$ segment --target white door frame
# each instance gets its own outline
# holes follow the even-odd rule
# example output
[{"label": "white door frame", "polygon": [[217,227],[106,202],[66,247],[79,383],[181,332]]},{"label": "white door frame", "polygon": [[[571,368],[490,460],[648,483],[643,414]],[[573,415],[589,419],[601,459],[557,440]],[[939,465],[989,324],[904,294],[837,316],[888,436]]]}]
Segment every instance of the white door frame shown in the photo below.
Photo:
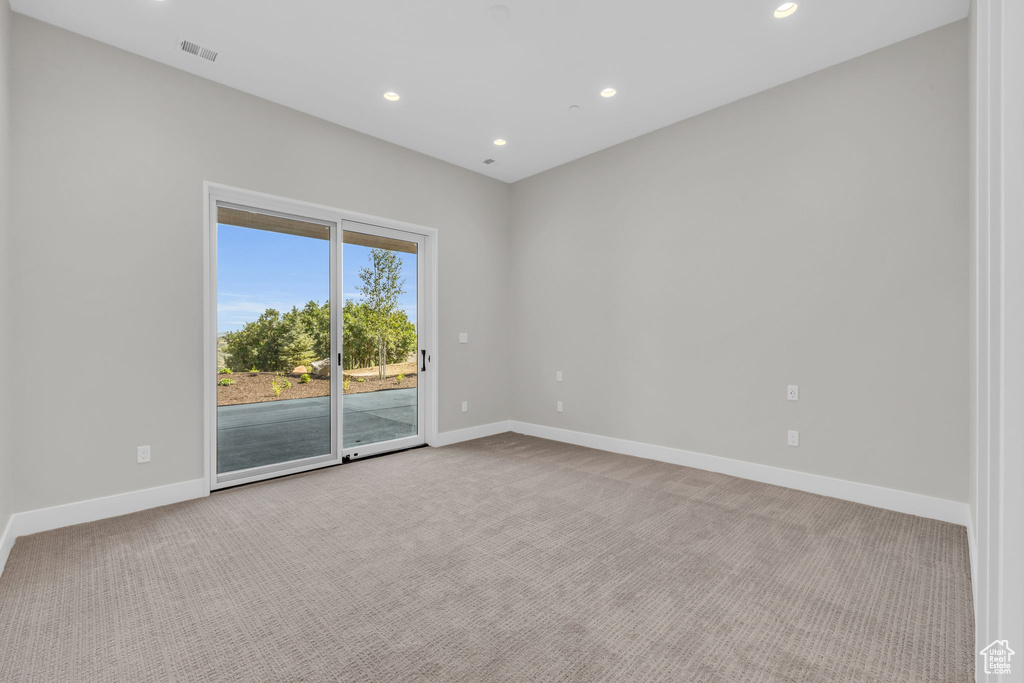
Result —
[{"label": "white door frame", "polygon": [[[1017,0],[977,0],[972,5],[974,64],[973,118],[975,122],[972,179],[975,271],[974,352],[974,386],[975,516],[970,521],[975,598],[976,654],[994,640],[1006,640],[1017,653],[1024,652],[1024,419],[1024,196],[1020,190],[1024,185],[1024,4]],[[997,678],[1023,681],[1024,654],[1017,654],[1011,661],[1013,674]],[[976,658],[977,681],[986,680],[980,656]]]},{"label": "white door frame", "polygon": [[[218,408],[216,386],[206,386],[205,391],[210,394],[211,405],[204,415],[211,435],[208,485],[212,490],[341,463],[339,436],[341,425],[341,407],[338,374],[332,372],[330,378],[331,420],[330,453],[260,466],[219,475],[216,469]],[[223,207],[256,211],[264,214],[299,220],[313,224],[321,224],[328,228],[332,247],[340,241],[340,226],[335,220],[303,211],[302,207],[281,202],[272,207],[261,203],[249,201],[244,202],[226,198],[213,191],[209,195],[207,245],[210,253],[208,298],[211,302],[208,324],[213,337],[211,346],[212,368],[204,355],[204,372],[213,372],[203,378],[216,377],[217,297],[217,277],[218,247],[217,242],[218,208]],[[341,337],[336,332],[340,322],[340,309],[332,303],[339,300],[341,292],[340,278],[341,261],[340,249],[337,254],[331,251],[329,272],[331,309],[331,343],[330,358],[340,351]]]},{"label": "white door frame", "polygon": [[[404,222],[204,181],[203,186],[204,230],[203,307],[204,317],[203,334],[204,476],[207,492],[225,485],[217,482],[216,461],[216,413],[217,405],[216,384],[208,379],[216,376],[217,303],[216,298],[216,208],[218,202],[247,206],[263,211],[305,218],[334,225],[339,245],[342,239],[341,228],[343,222],[352,222],[410,233],[424,238],[424,252],[418,260],[418,269],[422,269],[419,319],[425,321],[419,343],[428,353],[427,373],[419,373],[418,384],[425,405],[423,423],[426,443],[436,443],[438,432],[438,372],[439,364],[437,318],[437,229]],[[340,433],[342,411],[340,400],[332,403],[332,448],[334,459],[310,459],[309,464],[232,480],[228,486],[333,465],[341,462],[342,447]],[[341,262],[337,261],[336,268],[332,268],[332,299],[340,300],[340,276]],[[332,333],[332,364],[341,350],[339,334]],[[332,371],[332,394],[341,397],[339,371]],[[341,313],[340,307],[332,305],[332,318]],[[340,328],[339,321],[331,327]]]}]

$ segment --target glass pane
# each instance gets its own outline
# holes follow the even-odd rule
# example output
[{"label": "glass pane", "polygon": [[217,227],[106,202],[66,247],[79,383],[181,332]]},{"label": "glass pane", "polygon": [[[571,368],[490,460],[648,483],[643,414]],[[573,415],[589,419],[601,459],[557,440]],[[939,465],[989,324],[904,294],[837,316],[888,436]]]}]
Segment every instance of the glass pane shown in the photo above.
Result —
[{"label": "glass pane", "polygon": [[326,226],[220,207],[218,211],[217,256],[218,376],[209,380],[217,383],[217,474],[331,454],[330,308],[331,276],[330,230]]},{"label": "glass pane", "polygon": [[351,448],[418,435],[417,353],[419,348],[417,333],[417,244],[349,231],[344,231],[343,295],[345,300],[343,312],[343,448]]}]

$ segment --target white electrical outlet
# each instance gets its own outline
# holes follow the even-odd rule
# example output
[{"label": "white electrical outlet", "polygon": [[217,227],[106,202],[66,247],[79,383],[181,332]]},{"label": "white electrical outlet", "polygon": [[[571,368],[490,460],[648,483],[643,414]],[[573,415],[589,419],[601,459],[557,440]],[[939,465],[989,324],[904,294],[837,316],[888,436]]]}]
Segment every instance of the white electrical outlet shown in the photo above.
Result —
[{"label": "white electrical outlet", "polygon": [[556,381],[558,382],[562,382],[563,377],[562,372],[563,371],[556,371]]},{"label": "white electrical outlet", "polygon": [[559,413],[563,412],[563,403],[562,401],[558,401],[556,406],[557,410]]},{"label": "white electrical outlet", "polygon": [[462,332],[460,333],[459,334],[459,342],[460,344],[464,344],[468,343],[468,333]]},{"label": "white electrical outlet", "polygon": [[461,405],[461,411],[465,413],[466,412],[468,412],[468,401],[463,401]]},{"label": "white electrical outlet", "polygon": [[150,462],[151,458],[151,446],[146,445],[144,446],[139,446],[137,449],[137,463],[146,463]]},{"label": "white electrical outlet", "polygon": [[789,430],[787,434],[788,445],[794,447],[799,447],[799,432],[795,430]]},{"label": "white electrical outlet", "polygon": [[787,399],[791,401],[799,401],[799,387],[796,385],[789,385],[787,391]]}]

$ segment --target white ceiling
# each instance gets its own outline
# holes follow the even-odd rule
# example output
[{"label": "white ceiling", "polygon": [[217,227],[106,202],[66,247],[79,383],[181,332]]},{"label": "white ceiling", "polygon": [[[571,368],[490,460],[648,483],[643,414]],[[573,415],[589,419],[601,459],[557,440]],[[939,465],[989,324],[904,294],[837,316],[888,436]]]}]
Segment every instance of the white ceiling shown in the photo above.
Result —
[{"label": "white ceiling", "polygon": [[[780,0],[10,0],[15,11],[509,183],[702,112],[965,17],[970,0],[799,0],[799,10],[786,20],[773,19],[772,12]],[[178,49],[183,38],[220,52],[213,64]],[[495,21],[487,10],[500,2],[512,11],[506,22]],[[384,91],[397,91],[402,99],[393,103],[383,100]],[[598,92],[609,85],[619,94],[604,100]],[[491,144],[498,137],[509,140],[503,149]]]}]

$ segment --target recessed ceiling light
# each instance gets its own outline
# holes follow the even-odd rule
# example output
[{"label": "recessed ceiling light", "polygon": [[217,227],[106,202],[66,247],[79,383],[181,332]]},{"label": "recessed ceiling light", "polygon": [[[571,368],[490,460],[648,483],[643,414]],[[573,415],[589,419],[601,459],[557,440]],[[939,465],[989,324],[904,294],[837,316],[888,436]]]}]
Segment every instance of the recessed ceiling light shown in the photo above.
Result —
[{"label": "recessed ceiling light", "polygon": [[400,99],[400,96],[394,92],[390,91],[383,94],[384,98],[389,101],[396,101]]},{"label": "recessed ceiling light", "polygon": [[787,2],[775,8],[774,15],[775,18],[784,18],[790,16],[797,10],[798,6],[796,2]]},{"label": "recessed ceiling light", "polygon": [[497,146],[503,146],[507,144],[507,141],[499,138],[499,139],[494,139],[493,144]]},{"label": "recessed ceiling light", "polygon": [[488,14],[492,20],[499,23],[507,21],[510,17],[511,12],[507,6],[501,4],[492,6],[488,10]]},{"label": "recessed ceiling light", "polygon": [[604,88],[600,93],[602,97],[607,98],[613,97],[616,93],[616,90],[613,88]]}]

